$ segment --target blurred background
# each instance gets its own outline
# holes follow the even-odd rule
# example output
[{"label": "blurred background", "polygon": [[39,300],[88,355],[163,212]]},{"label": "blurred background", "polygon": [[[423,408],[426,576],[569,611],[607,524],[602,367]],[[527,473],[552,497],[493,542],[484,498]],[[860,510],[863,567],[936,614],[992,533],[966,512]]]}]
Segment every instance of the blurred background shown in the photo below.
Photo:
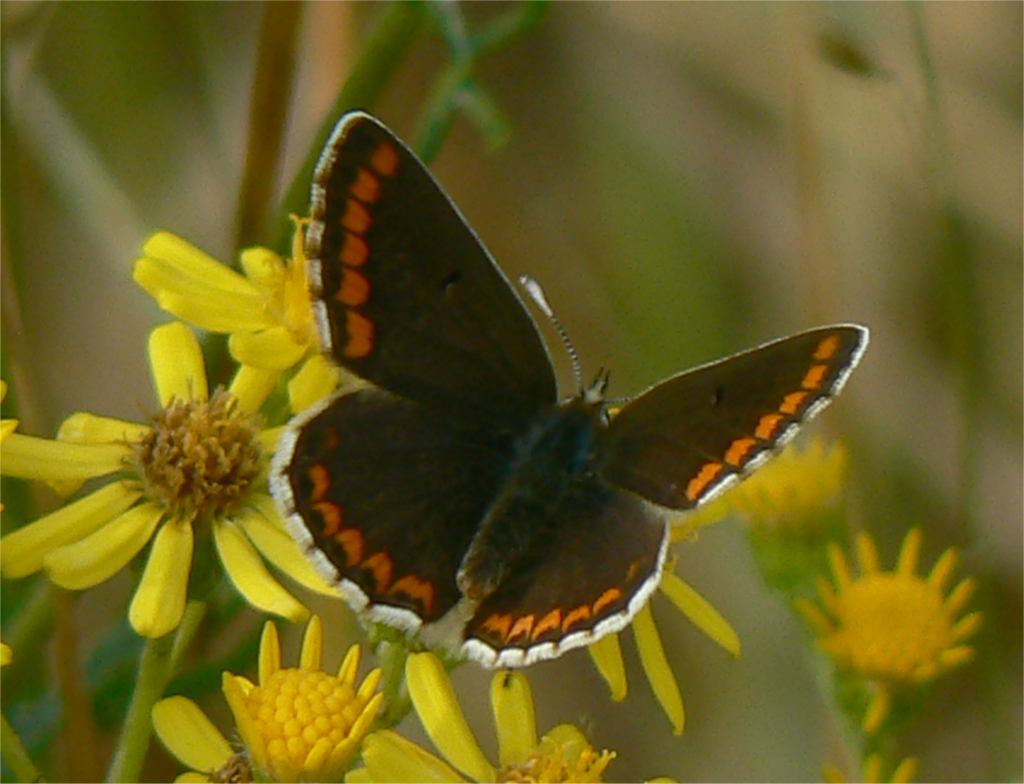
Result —
[{"label": "blurred background", "polygon": [[[986,612],[976,662],[939,681],[923,718],[901,736],[901,753],[920,757],[920,780],[1021,779],[1022,540],[1022,5],[980,2],[783,4],[555,3],[535,26],[479,63],[474,75],[508,122],[506,143],[495,149],[466,118],[457,118],[431,167],[510,277],[526,271],[537,277],[578,348],[587,375],[612,367],[613,394],[631,394],[676,371],[820,323],[855,320],[872,328],[872,344],[839,403],[810,428],[819,435],[842,438],[850,452],[850,490],[856,522],[876,538],[888,566],[909,526],[923,526],[927,567],[950,544],[965,547],[960,575],[974,574],[982,586],[972,606]],[[260,4],[64,4],[4,2],[3,22],[3,371],[25,433],[51,436],[62,419],[78,409],[138,420],[156,410],[144,352],[148,329],[170,319],[131,281],[131,266],[149,232],[168,229],[232,264],[238,239],[271,243],[285,253],[283,213],[277,209],[246,230],[237,220],[264,6]],[[687,732],[676,738],[649,691],[628,635],[623,636],[631,693],[616,705],[583,651],[530,669],[541,730],[567,720],[585,727],[595,745],[618,750],[610,778],[629,780],[667,774],[680,780],[813,780],[824,760],[844,761],[838,735],[814,679],[801,625],[760,582],[741,526],[727,521],[680,548],[676,571],[730,619],[744,646],[735,661],[663,604],[653,607],[687,707]],[[281,199],[308,155],[383,6],[319,3],[305,6],[295,22],[294,85],[284,101],[284,159],[261,179]],[[405,139],[416,140],[450,50],[425,23],[369,108]],[[111,602],[122,602],[131,583],[124,578],[83,595],[77,603],[83,662],[108,632]],[[469,665],[456,671],[455,682],[485,748],[493,747],[485,673]],[[346,607],[319,605],[333,629],[324,663],[334,663],[359,631]],[[481,3],[463,9],[471,30],[505,8]],[[150,775],[171,776],[178,769],[154,746]],[[556,341],[553,352],[564,382],[571,378]],[[423,737],[414,716],[401,729]],[[297,633],[284,640],[297,657]]]}]

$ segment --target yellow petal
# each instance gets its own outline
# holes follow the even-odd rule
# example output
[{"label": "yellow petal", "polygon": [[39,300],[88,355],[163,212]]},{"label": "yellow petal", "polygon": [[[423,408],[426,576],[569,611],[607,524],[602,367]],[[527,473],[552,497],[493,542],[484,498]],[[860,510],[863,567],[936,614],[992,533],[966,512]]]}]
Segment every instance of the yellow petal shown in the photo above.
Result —
[{"label": "yellow petal", "polygon": [[888,691],[884,688],[880,688],[875,692],[870,701],[861,724],[861,728],[864,733],[868,735],[874,734],[879,728],[889,713],[891,708],[891,697]]},{"label": "yellow petal", "polygon": [[841,550],[836,543],[830,542],[827,548],[827,554],[837,587],[843,592],[848,588],[851,583],[851,578],[846,560]]},{"label": "yellow petal", "polygon": [[281,669],[281,652],[279,638],[276,626],[272,621],[266,621],[261,634],[258,664],[258,681],[261,685],[265,685],[273,675]]},{"label": "yellow petal", "polygon": [[499,763],[503,766],[522,764],[536,748],[538,743],[533,699],[529,684],[525,676],[521,672],[505,671],[495,673],[491,682],[491,700],[499,746]]},{"label": "yellow petal", "polygon": [[19,420],[13,419],[2,419],[0,422],[0,443],[6,440],[16,429],[19,423]]},{"label": "yellow petal", "polygon": [[243,249],[240,254],[240,265],[248,279],[261,288],[267,290],[272,290],[278,287],[283,282],[286,271],[282,258],[276,253],[265,247],[258,246]]},{"label": "yellow petal", "polygon": [[0,666],[4,666],[10,663],[13,658],[13,653],[11,647],[3,643],[0,643]]},{"label": "yellow petal", "polygon": [[683,703],[675,678],[669,666],[648,603],[634,618],[633,627],[643,668],[654,693],[673,726],[674,734],[678,735],[682,733],[685,721],[685,715]]},{"label": "yellow petal", "polygon": [[323,644],[323,634],[321,621],[318,615],[313,615],[308,622],[303,639],[300,656],[300,669],[312,672],[319,672],[321,668]]},{"label": "yellow petal", "polygon": [[912,575],[915,573],[921,546],[922,534],[920,528],[913,528],[906,536],[901,547],[896,570],[899,574],[906,575]]},{"label": "yellow petal", "polygon": [[237,522],[251,541],[265,558],[277,568],[305,587],[321,594],[337,598],[340,596],[338,589],[326,582],[316,571],[302,552],[298,544],[288,535],[278,517],[272,501],[269,496],[261,493],[253,496],[251,502],[255,509],[241,511],[237,517]]},{"label": "yellow petal", "polygon": [[207,383],[201,350],[193,332],[181,322],[173,322],[153,329],[149,341],[149,351],[150,365],[161,406],[167,406],[174,397],[180,400],[203,399],[208,397]]},{"label": "yellow petal", "polygon": [[856,545],[862,574],[867,574],[874,573],[879,571],[879,560],[877,551],[871,538],[865,532],[858,532],[856,539]]},{"label": "yellow petal", "polygon": [[276,450],[278,441],[283,433],[287,430],[287,426],[284,425],[276,427],[262,430],[257,434],[257,441],[266,454],[273,454]]},{"label": "yellow petal", "polygon": [[[254,768],[266,771],[269,767],[269,761],[265,744],[260,729],[248,710],[246,696],[251,687],[245,679],[225,671],[222,676],[222,691],[235,719],[235,725],[242,740],[251,755]],[[268,623],[264,628],[265,633],[268,625],[273,625]]]},{"label": "yellow petal", "polygon": [[231,356],[239,363],[274,370],[284,370],[298,362],[306,352],[306,347],[296,342],[287,328],[283,326],[275,326],[263,330],[252,332],[233,332],[229,338],[228,345]]},{"label": "yellow petal", "polygon": [[[362,758],[371,781],[400,783],[411,782],[463,782],[463,778],[443,761],[402,736],[390,730],[383,730],[367,736],[362,746]],[[494,781],[493,777],[478,779],[482,781]]]},{"label": "yellow petal", "polygon": [[133,507],[88,536],[75,542],[56,548],[44,557],[44,564],[52,581],[65,589],[81,590],[103,582],[119,571],[144,547],[152,535],[164,512],[163,506],[153,502],[147,502]]},{"label": "yellow petal", "polygon": [[740,656],[740,642],[738,636],[729,623],[696,591],[674,573],[666,571],[663,575],[660,585],[661,590],[691,622],[733,656]]},{"label": "yellow petal", "polygon": [[340,372],[321,355],[315,355],[306,361],[288,384],[288,392],[291,408],[294,413],[302,411],[330,395],[336,388],[340,380]]},{"label": "yellow petal", "polygon": [[125,445],[137,442],[151,430],[150,426],[110,417],[104,417],[85,412],[78,412],[66,418],[61,424],[57,433],[57,439],[66,442],[82,444],[99,444],[103,443]]},{"label": "yellow petal", "polygon": [[946,550],[936,562],[928,576],[928,583],[939,591],[944,591],[947,582],[955,566],[958,559],[958,552],[956,548],[952,547]]},{"label": "yellow petal", "polygon": [[186,602],[188,577],[191,565],[193,546],[193,532],[190,523],[174,520],[164,524],[157,533],[143,574],[129,609],[129,621],[138,634],[152,638],[160,637],[172,631],[180,622]]},{"label": "yellow petal", "polygon": [[160,231],[151,235],[143,246],[143,253],[148,257],[188,276],[198,285],[205,285],[236,294],[258,295],[260,291],[241,275],[202,251],[182,238],[168,232]]},{"label": "yellow petal", "polygon": [[234,752],[221,733],[194,702],[182,696],[174,696],[162,700],[154,705],[151,714],[153,727],[160,740],[175,757],[187,766],[197,771],[211,772],[221,767],[230,759]]},{"label": "yellow petal", "polygon": [[0,473],[6,476],[57,482],[78,482],[122,470],[131,454],[129,447],[121,444],[76,444],[13,433],[4,442],[1,450]]},{"label": "yellow petal", "polygon": [[308,616],[308,610],[284,589],[267,570],[258,554],[239,527],[232,522],[219,520],[213,523],[214,541],[228,577],[242,596],[254,607],[286,618],[294,622],[304,621]]},{"label": "yellow petal", "polygon": [[361,646],[357,644],[353,644],[349,648],[337,672],[337,678],[344,683],[354,686],[358,672],[359,665],[361,657]]},{"label": "yellow petal", "polygon": [[[151,259],[142,258],[136,261],[133,271],[133,279],[153,297],[162,309],[187,322],[209,331],[219,333],[266,328],[274,323],[266,308],[266,297],[253,287],[253,291],[242,293],[228,291]],[[238,275],[239,280],[246,280]]]},{"label": "yellow petal", "polygon": [[246,365],[241,365],[230,385],[229,392],[238,400],[240,412],[251,415],[256,413],[274,390],[280,375],[278,371],[253,367]]},{"label": "yellow petal", "polygon": [[456,698],[452,685],[443,664],[432,652],[410,654],[406,662],[406,681],[414,706],[427,733],[435,745],[454,766],[474,780],[482,782],[495,780],[496,771],[487,760],[467,723]]},{"label": "yellow petal", "polygon": [[617,634],[608,634],[586,648],[593,662],[611,690],[611,699],[617,702],[623,700],[627,694],[627,679],[619,641]]},{"label": "yellow petal", "polygon": [[901,761],[892,774],[890,779],[893,784],[907,784],[915,779],[917,772],[918,762],[916,758],[912,757],[907,757]]},{"label": "yellow petal", "polygon": [[178,775],[174,780],[176,784],[208,784],[211,780],[211,774],[191,772],[186,772]]},{"label": "yellow petal", "polygon": [[0,567],[5,578],[21,578],[42,568],[44,556],[53,549],[88,536],[129,507],[140,497],[141,491],[130,487],[124,482],[114,482],[3,537],[0,547]]}]

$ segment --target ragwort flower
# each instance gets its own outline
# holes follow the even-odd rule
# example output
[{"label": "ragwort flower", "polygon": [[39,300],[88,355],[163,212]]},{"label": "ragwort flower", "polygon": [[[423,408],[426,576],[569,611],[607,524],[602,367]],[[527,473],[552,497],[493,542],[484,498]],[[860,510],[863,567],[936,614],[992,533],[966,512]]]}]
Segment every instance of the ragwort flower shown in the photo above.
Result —
[{"label": "ragwort flower", "polygon": [[357,687],[360,647],[352,645],[335,677],[321,671],[323,630],[318,616],[313,616],[307,625],[298,668],[282,669],[280,647],[275,626],[269,622],[264,626],[259,659],[259,686],[242,677],[224,673],[223,688],[245,748],[240,751],[233,748],[197,705],[185,697],[173,696],[154,705],[152,716],[155,732],[169,751],[192,770],[179,776],[176,781],[251,781],[268,777],[277,781],[338,780],[355,755],[384,698],[376,692],[381,670],[373,670]]},{"label": "ragwort flower", "polygon": [[133,277],[167,312],[211,332],[229,334],[229,352],[239,363],[269,370],[285,370],[317,350],[307,280],[306,261],[303,251],[303,222],[294,218],[295,228],[291,260],[286,261],[268,248],[255,247],[242,250],[240,260],[244,275],[236,272],[175,235],[163,231],[153,234],[143,246],[143,257],[135,261]]},{"label": "ragwort flower", "polygon": [[481,749],[462,712],[443,664],[432,652],[411,654],[406,663],[406,682],[416,711],[429,737],[444,756],[443,760],[393,731],[385,730],[368,735],[361,751],[365,767],[349,772],[346,782],[420,781],[453,782],[475,781],[538,782],[600,782],[605,769],[615,756],[615,752],[595,750],[577,728],[569,724],[558,725],[538,740],[532,695],[528,681],[523,673],[499,670],[492,679],[491,700],[499,745],[498,765],[491,763]]},{"label": "ragwort flower", "polygon": [[874,694],[861,725],[865,732],[874,733],[888,714],[893,691],[899,687],[925,683],[973,658],[973,649],[964,642],[981,626],[981,613],[976,611],[959,618],[976,585],[971,578],[964,579],[947,595],[945,590],[957,560],[956,548],[949,548],[941,555],[926,578],[916,574],[921,542],[921,530],[914,528],[904,538],[895,571],[880,570],[878,554],[871,537],[861,532],[856,542],[861,574],[854,576],[842,552],[834,543],[829,550],[834,586],[822,578],[818,584],[821,606],[802,599],[797,605],[817,633],[819,648],[829,655],[841,670],[852,673],[875,685]]},{"label": "ragwort flower", "polygon": [[382,674],[379,668],[373,670],[357,685],[361,648],[357,645],[351,645],[335,677],[321,671],[322,630],[319,618],[313,615],[306,630],[298,668],[283,668],[276,628],[270,621],[265,625],[260,648],[258,684],[229,673],[224,674],[223,689],[236,721],[237,727],[255,768],[278,781],[313,781],[338,780],[353,760],[383,701],[383,694],[376,691]]},{"label": "ragwort flower", "polygon": [[128,613],[133,628],[144,636],[159,637],[177,627],[183,613],[195,535],[207,524],[227,575],[251,605],[296,621],[306,618],[309,612],[271,576],[258,553],[305,586],[328,595],[337,595],[314,571],[281,524],[265,487],[268,459],[280,430],[260,430],[253,417],[274,386],[274,372],[242,366],[228,389],[208,394],[201,350],[192,332],[178,321],[155,329],[149,339],[149,358],[162,411],[151,426],[80,413],[67,418],[56,442],[15,433],[4,442],[2,471],[5,475],[44,480],[71,490],[90,478],[114,475],[109,484],[3,537],[0,564],[4,577],[21,578],[44,568],[55,583],[71,590],[91,587],[112,577],[152,540],[148,561]]}]

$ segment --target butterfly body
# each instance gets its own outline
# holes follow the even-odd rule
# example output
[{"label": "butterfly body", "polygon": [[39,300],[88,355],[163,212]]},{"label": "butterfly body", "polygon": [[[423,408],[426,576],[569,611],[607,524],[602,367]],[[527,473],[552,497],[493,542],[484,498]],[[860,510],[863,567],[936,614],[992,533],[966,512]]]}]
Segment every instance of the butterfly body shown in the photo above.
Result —
[{"label": "butterfly body", "polygon": [[627,625],[657,586],[666,557],[670,516],[704,503],[763,463],[837,393],[866,346],[867,330],[857,325],[822,326],[677,375],[642,392],[610,417],[603,396],[608,376],[560,404],[548,352],[521,300],[444,192],[414,155],[378,121],[360,112],[342,117],[317,167],[306,243],[313,306],[323,347],[334,360],[369,383],[343,392],[294,419],[274,458],[270,487],[292,532],[325,577],[339,584],[350,604],[371,619],[423,635],[487,666],[524,666],[594,641]]}]

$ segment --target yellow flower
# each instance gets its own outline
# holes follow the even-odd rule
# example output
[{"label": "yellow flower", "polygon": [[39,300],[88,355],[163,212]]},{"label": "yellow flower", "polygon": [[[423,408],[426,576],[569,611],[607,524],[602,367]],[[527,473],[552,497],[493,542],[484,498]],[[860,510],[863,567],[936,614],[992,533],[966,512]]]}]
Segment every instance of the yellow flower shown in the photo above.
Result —
[{"label": "yellow flower", "polygon": [[861,532],[856,541],[861,576],[854,576],[841,550],[833,543],[828,550],[835,587],[822,578],[817,585],[822,607],[803,599],[796,604],[819,636],[818,646],[830,656],[840,668],[875,684],[874,694],[863,721],[864,732],[875,732],[888,713],[893,688],[926,682],[972,658],[974,650],[964,643],[982,623],[980,611],[957,618],[975,588],[973,579],[964,579],[946,596],[946,587],[957,560],[956,548],[949,548],[941,555],[926,578],[916,575],[921,541],[920,529],[913,529],[905,536],[895,571],[881,571],[877,551],[870,537]]},{"label": "yellow flower", "polygon": [[280,648],[275,625],[269,621],[264,627],[260,650],[258,686],[244,677],[224,673],[223,690],[234,715],[240,736],[248,750],[254,767],[277,781],[313,781],[338,780],[354,758],[383,701],[383,694],[375,692],[381,677],[380,668],[372,670],[357,687],[356,682],[361,650],[357,644],[350,647],[335,677],[321,671],[322,631],[319,617],[313,615],[306,630],[298,668],[282,669]]},{"label": "yellow flower", "polygon": [[[685,725],[685,712],[681,694],[676,679],[669,666],[649,603],[636,615],[631,624],[644,673],[657,699],[671,722],[675,734],[681,734]],[[669,564],[662,576],[659,586],[660,592],[687,618],[714,641],[735,657],[740,655],[740,642],[738,636],[726,620],[692,587],[676,575]],[[614,701],[621,701],[627,694],[628,688],[618,635],[610,634],[587,647],[594,663],[608,684]]]},{"label": "yellow flower", "polygon": [[258,247],[242,250],[240,260],[244,275],[237,273],[170,232],[154,233],[143,246],[144,256],[136,261],[133,272],[134,280],[151,295],[163,309],[184,320],[211,332],[229,334],[229,352],[240,364],[271,370],[284,370],[294,365],[317,348],[302,245],[304,233],[302,223],[296,219],[291,260],[286,261],[269,249]]},{"label": "yellow flower", "polygon": [[8,664],[12,661],[13,657],[12,649],[7,645],[3,643],[0,643],[0,666],[4,666]]},{"label": "yellow flower", "polygon": [[491,701],[498,739],[498,764],[492,764],[481,749],[462,712],[444,666],[433,653],[410,654],[406,663],[406,682],[416,711],[429,737],[446,759],[441,759],[394,732],[386,730],[370,734],[363,743],[362,758],[365,767],[349,772],[345,782],[421,781],[450,782],[476,781],[601,782],[604,770],[615,756],[614,752],[595,750],[576,727],[565,724],[557,726],[538,740],[532,694],[525,674],[512,671],[498,671],[492,679]]},{"label": "yellow flower", "polygon": [[[866,784],[880,784],[885,781],[895,784],[905,784],[912,781],[917,771],[917,760],[912,757],[904,758],[893,770],[892,774],[887,778],[882,776],[883,760],[879,754],[873,753],[868,756],[863,765],[863,769],[859,777],[855,779]],[[823,779],[831,784],[842,784],[848,780],[837,766],[827,763],[823,768]]]},{"label": "yellow flower", "polygon": [[110,483],[2,538],[0,567],[5,578],[23,577],[45,568],[53,582],[68,589],[85,589],[111,578],[152,540],[148,562],[129,609],[130,622],[139,635],[159,637],[176,628],[184,609],[195,535],[198,523],[208,524],[225,571],[244,598],[255,607],[299,622],[309,612],[271,576],[257,552],[305,586],[328,595],[337,595],[314,571],[280,521],[265,488],[269,459],[280,430],[259,430],[253,417],[275,384],[275,372],[242,366],[227,391],[219,390],[209,396],[201,351],[193,333],[179,321],[156,328],[149,339],[149,358],[162,411],[151,426],[82,413],[72,415],[62,425],[57,442],[14,433],[4,441],[2,471],[5,475],[44,480],[72,489],[88,479],[114,474]]}]

